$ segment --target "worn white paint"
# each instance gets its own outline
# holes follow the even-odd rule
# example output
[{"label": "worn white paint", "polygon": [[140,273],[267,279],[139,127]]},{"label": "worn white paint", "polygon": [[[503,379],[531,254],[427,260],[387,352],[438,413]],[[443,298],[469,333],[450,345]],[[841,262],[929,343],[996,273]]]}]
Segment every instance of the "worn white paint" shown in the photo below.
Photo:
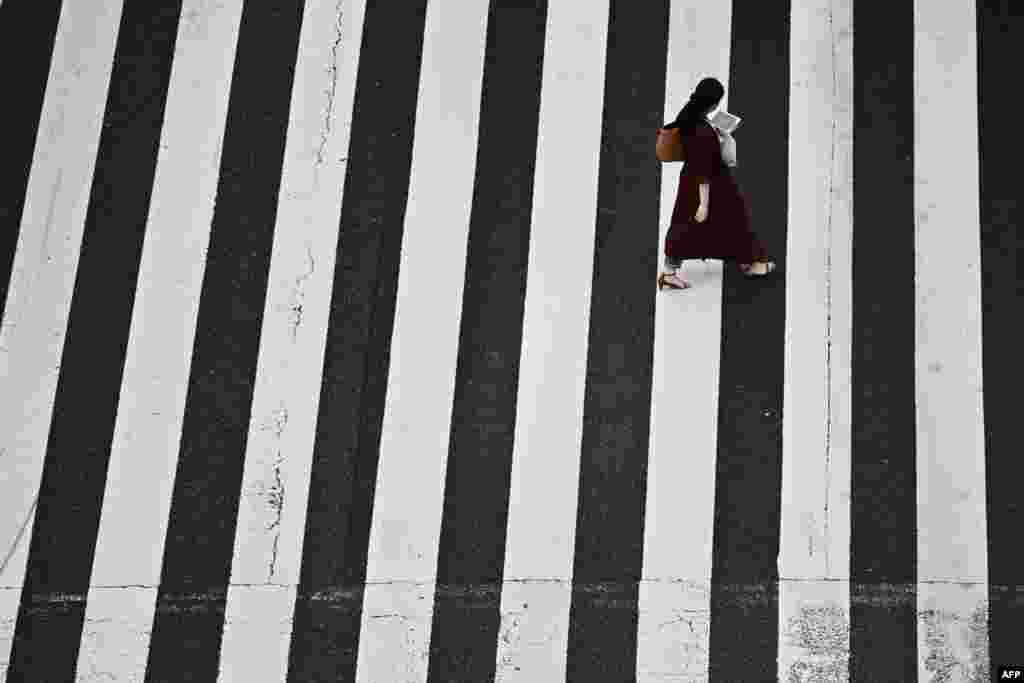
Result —
[{"label": "worn white paint", "polygon": [[[82,632],[75,679],[77,683],[98,683],[109,681],[140,683],[144,680],[157,589],[153,585],[116,586],[90,587],[85,621]],[[152,546],[144,541],[138,548],[149,552]]]},{"label": "worn white paint", "polygon": [[359,682],[426,680],[433,602],[456,363],[470,211],[473,189],[488,4],[440,0],[428,3],[407,210],[402,248],[391,356],[369,548],[356,677]]},{"label": "worn white paint", "polygon": [[942,582],[930,583],[920,582],[918,588],[918,680],[923,682],[946,683],[974,683],[988,681],[990,668],[988,622],[987,623],[988,595],[986,582]]},{"label": "worn white paint", "polygon": [[779,634],[778,681],[788,683],[815,683],[819,681],[840,682],[849,680],[849,652],[850,642],[849,589],[847,580],[781,579],[779,589],[779,609],[780,617]]},{"label": "worn white paint", "polygon": [[508,524],[495,681],[564,681],[572,574],[593,257],[591,248],[594,233],[608,13],[608,0],[586,3],[550,2],[547,18],[533,208]]},{"label": "worn white paint", "polygon": [[[637,680],[641,683],[672,680],[701,680],[707,677],[709,630],[709,583],[711,575],[721,323],[722,261],[685,261],[682,271],[693,287],[682,291],[664,290],[657,295],[649,456],[646,499],[643,580],[639,588],[637,662]],[[717,77],[727,88],[721,107],[728,107],[731,3],[704,3],[693,1],[671,4],[664,121],[672,121],[702,77]],[[656,246],[659,271],[663,268],[664,247],[683,163],[663,164],[659,240]],[[738,156],[742,158],[742,135],[738,136]]]},{"label": "worn white paint", "polygon": [[365,11],[365,0],[317,0],[305,6],[299,46],[261,338],[223,638],[219,681],[285,680],[295,593],[299,578],[321,378],[335,263],[358,58]]},{"label": "worn white paint", "polygon": [[[833,680],[846,680],[849,643],[850,443],[850,356],[851,352],[853,73],[852,5],[848,0],[812,0],[793,4],[791,16],[791,48],[788,199],[782,493],[779,567],[779,680],[825,680],[813,677],[826,669]],[[807,629],[826,629],[821,641],[809,640]]]},{"label": "worn white paint", "polygon": [[915,2],[914,68],[915,215],[917,477],[920,681],[984,681],[988,674],[987,634],[974,624],[987,609],[987,553],[984,445],[983,438],[979,204],[976,13],[974,0],[957,3]]},{"label": "worn white paint", "polygon": [[121,0],[99,0],[93,3],[66,3],[62,5],[6,305],[0,336],[0,561],[0,678],[6,673],[27,560],[62,351],[72,295],[122,4]]},{"label": "worn white paint", "polygon": [[211,224],[236,40],[242,7],[242,0],[227,0],[215,5],[203,0],[187,0],[182,7],[138,282],[77,668],[77,682],[89,683],[110,674],[118,680],[143,680],[177,461],[199,299]]},{"label": "worn white paint", "polygon": [[[646,580],[640,585],[639,600],[639,619],[637,639],[637,683],[662,683],[670,681],[708,681],[710,619],[710,585],[708,579],[696,580],[660,578]],[[690,522],[682,518],[675,529],[680,530]]]}]

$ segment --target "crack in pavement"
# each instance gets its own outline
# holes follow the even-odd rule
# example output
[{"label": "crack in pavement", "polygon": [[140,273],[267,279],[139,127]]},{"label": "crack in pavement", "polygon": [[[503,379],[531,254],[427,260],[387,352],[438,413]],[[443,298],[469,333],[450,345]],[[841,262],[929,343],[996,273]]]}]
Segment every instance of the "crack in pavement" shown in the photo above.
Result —
[{"label": "crack in pavement", "polygon": [[25,531],[33,515],[38,503],[39,496],[38,491],[9,549],[0,566],[0,576],[3,576],[5,571],[21,541],[25,534]]},{"label": "crack in pavement", "polygon": [[260,425],[259,430],[272,432],[272,438],[277,442],[276,457],[273,463],[273,483],[266,485],[265,479],[257,483],[261,494],[265,496],[267,503],[273,510],[274,519],[264,527],[266,531],[277,530],[272,541],[271,555],[268,565],[268,584],[271,584],[275,573],[280,537],[280,525],[283,514],[283,507],[285,488],[283,481],[281,466],[284,460],[280,447],[280,441],[289,421],[289,412],[286,404],[282,403],[266,417]]},{"label": "crack in pavement", "polygon": [[[825,445],[825,475],[824,538],[830,538],[830,521],[829,496],[831,472],[832,400],[832,286],[832,216],[836,151],[836,116],[832,116],[831,142],[831,157],[828,174],[825,281],[826,287],[826,416]],[[832,5],[828,5],[828,17],[830,43],[832,54],[833,96],[832,101],[834,107],[838,97],[838,82],[836,48],[836,36],[834,28]],[[832,574],[829,547],[826,542],[824,550],[826,574]]]},{"label": "crack in pavement", "polygon": [[274,465],[275,482],[268,494],[268,502],[275,510],[276,516],[273,522],[268,526],[267,531],[277,529],[273,541],[269,566],[268,582],[272,581],[276,567],[280,534],[280,524],[283,513],[284,485],[281,476],[280,466],[283,460],[279,449]]},{"label": "crack in pavement", "polygon": [[337,13],[335,39],[331,49],[332,60],[328,70],[330,77],[330,86],[327,91],[328,103],[323,125],[320,142],[317,153],[317,165],[324,164],[324,154],[331,127],[331,118],[333,114],[337,82],[338,69],[337,64],[337,51],[342,39],[342,32],[341,27],[343,2],[339,2],[336,7]]},{"label": "crack in pavement", "polygon": [[663,630],[667,626],[674,624],[686,622],[692,634],[696,632],[694,628],[692,619],[683,616],[679,616],[674,619],[661,623],[658,626],[659,630]]},{"label": "crack in pavement", "polygon": [[309,270],[298,277],[295,281],[295,287],[292,293],[292,299],[293,303],[290,309],[292,311],[293,317],[290,336],[293,342],[297,339],[297,331],[302,321],[303,312],[304,284],[312,275],[315,270],[315,261],[311,246],[307,241],[306,248],[309,265]]}]

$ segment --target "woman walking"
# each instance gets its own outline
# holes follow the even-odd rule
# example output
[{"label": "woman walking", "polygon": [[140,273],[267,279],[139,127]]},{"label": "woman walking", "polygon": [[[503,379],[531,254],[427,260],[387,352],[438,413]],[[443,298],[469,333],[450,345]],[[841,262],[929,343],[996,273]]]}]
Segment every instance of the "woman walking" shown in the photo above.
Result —
[{"label": "woman walking", "polygon": [[685,165],[680,175],[677,196],[664,248],[665,270],[658,278],[659,290],[665,287],[684,289],[690,286],[678,273],[684,259],[712,258],[735,262],[744,275],[763,276],[775,271],[775,265],[768,257],[764,246],[751,230],[750,211],[731,171],[735,163],[735,142],[731,135],[719,130],[708,121],[708,117],[716,110],[724,94],[724,87],[716,78],[704,78],[699,84],[674,121],[663,128],[678,128],[685,152]]}]

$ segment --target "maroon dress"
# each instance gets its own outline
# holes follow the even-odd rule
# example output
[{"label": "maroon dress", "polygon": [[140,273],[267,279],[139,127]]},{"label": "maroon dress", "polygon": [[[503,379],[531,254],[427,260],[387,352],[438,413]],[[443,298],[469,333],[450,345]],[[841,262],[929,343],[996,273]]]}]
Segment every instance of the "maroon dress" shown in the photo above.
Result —
[{"label": "maroon dress", "polygon": [[[683,139],[686,160],[680,174],[678,190],[671,221],[665,243],[665,256],[674,263],[684,259],[710,258],[733,261],[738,265],[768,259],[767,250],[751,230],[751,216],[749,207],[729,167],[723,162],[718,136],[711,124],[706,121],[700,121],[694,131]],[[699,184],[709,183],[708,214],[704,223],[695,222],[694,216],[699,205]]]}]

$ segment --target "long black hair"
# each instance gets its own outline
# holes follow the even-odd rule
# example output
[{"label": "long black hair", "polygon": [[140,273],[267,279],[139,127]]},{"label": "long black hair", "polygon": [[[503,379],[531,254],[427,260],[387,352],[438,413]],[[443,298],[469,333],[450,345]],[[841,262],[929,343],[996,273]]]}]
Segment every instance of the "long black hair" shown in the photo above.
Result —
[{"label": "long black hair", "polygon": [[680,135],[684,137],[692,133],[699,122],[703,120],[708,111],[720,102],[724,94],[724,87],[721,82],[714,78],[708,77],[701,80],[673,122],[666,124],[663,128],[680,128]]}]

